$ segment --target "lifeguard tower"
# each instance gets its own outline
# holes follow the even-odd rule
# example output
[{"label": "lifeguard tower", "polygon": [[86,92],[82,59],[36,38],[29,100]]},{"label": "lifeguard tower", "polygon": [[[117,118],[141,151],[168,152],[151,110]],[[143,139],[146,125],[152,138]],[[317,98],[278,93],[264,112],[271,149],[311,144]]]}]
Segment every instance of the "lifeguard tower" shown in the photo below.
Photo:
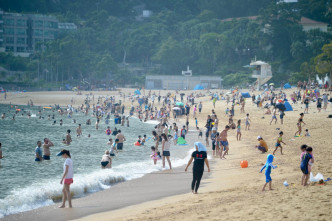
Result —
[{"label": "lifeguard tower", "polygon": [[257,90],[259,90],[261,85],[265,84],[267,82],[272,78],[272,74],[271,65],[268,64],[268,63],[261,61],[255,61],[257,60],[253,61],[250,64],[251,67],[254,67],[254,72],[253,70],[252,78],[257,78]]}]

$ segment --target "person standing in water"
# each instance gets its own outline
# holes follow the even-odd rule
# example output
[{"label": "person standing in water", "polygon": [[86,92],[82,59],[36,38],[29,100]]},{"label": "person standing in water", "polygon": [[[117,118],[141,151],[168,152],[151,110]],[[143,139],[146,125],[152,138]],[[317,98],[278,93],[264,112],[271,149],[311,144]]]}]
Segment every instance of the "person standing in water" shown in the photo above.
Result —
[{"label": "person standing in water", "polygon": [[50,160],[50,147],[55,145],[47,138],[44,139],[43,149],[44,153],[43,158],[45,160]]},{"label": "person standing in water", "polygon": [[68,199],[69,208],[72,208],[71,195],[70,190],[70,186],[73,182],[73,163],[69,150],[67,150],[63,149],[63,150],[56,155],[58,156],[62,156],[65,160],[63,168],[64,173],[63,174],[60,184],[63,184],[63,191],[62,189],[63,194],[62,201],[62,205],[58,207],[60,208],[65,208],[66,199],[67,201]]},{"label": "person standing in water", "polygon": [[81,124],[79,124],[76,130],[77,136],[78,137],[80,137],[82,135],[82,131]]},{"label": "person standing in water", "polygon": [[123,148],[123,142],[127,140],[126,139],[125,137],[121,132],[121,130],[118,130],[118,132],[116,136],[116,139],[120,140],[119,141],[117,145],[117,150],[122,150]]},{"label": "person standing in water", "polygon": [[188,167],[189,167],[193,160],[194,160],[193,171],[193,178],[191,188],[193,193],[196,194],[198,194],[197,193],[204,170],[204,162],[208,168],[208,172],[210,172],[209,162],[208,161],[207,157],[206,148],[203,144],[199,142],[195,142],[194,146],[195,144],[196,151],[193,152],[189,161],[185,169],[185,172],[187,172]]},{"label": "person standing in water", "polygon": [[41,145],[42,145],[41,141],[37,141],[37,147],[35,149],[35,155],[36,153],[35,161],[42,161],[43,157],[42,159],[42,152]]},{"label": "person standing in water", "polygon": [[71,135],[70,134],[71,130],[68,129],[67,131],[66,140],[66,144],[69,145],[70,145],[70,144],[72,141]]},{"label": "person standing in water", "polygon": [[170,142],[169,142],[167,137],[166,134],[162,133],[161,135],[162,139],[162,156],[163,168],[165,168],[165,158],[167,159],[169,166],[170,169],[172,169],[171,165],[170,156]]},{"label": "person standing in water", "polygon": [[2,154],[2,144],[0,142],[0,159],[4,158],[4,156]]}]

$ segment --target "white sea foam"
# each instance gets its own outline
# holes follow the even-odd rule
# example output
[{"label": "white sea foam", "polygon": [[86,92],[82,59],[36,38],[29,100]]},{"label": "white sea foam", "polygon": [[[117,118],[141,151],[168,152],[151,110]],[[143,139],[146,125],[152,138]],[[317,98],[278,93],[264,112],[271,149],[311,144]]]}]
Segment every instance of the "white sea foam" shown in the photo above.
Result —
[{"label": "white sea foam", "polygon": [[[71,186],[71,191],[74,195],[75,198],[84,196],[84,195],[110,188],[113,184],[139,178],[146,174],[162,170],[161,164],[154,166],[151,159],[150,161],[132,162],[119,165],[111,169],[98,170],[85,174],[76,174],[74,177],[74,182]],[[31,210],[46,206],[53,205],[57,201],[61,201],[62,191],[62,186],[60,184],[58,179],[53,178],[48,180],[41,180],[27,187],[19,188],[12,190],[10,195],[0,200],[0,218],[8,215]],[[171,161],[174,168],[181,166],[187,163],[190,156],[189,154],[185,159],[175,159]]]}]

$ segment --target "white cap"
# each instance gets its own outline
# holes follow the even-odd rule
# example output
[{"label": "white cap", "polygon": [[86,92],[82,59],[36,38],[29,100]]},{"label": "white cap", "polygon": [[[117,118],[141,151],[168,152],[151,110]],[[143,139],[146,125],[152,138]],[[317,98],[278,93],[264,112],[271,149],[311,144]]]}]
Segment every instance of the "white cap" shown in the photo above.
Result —
[{"label": "white cap", "polygon": [[212,131],[216,131],[216,128],[214,127],[213,126]]},{"label": "white cap", "polygon": [[260,136],[258,136],[257,139],[262,139],[262,137]]}]

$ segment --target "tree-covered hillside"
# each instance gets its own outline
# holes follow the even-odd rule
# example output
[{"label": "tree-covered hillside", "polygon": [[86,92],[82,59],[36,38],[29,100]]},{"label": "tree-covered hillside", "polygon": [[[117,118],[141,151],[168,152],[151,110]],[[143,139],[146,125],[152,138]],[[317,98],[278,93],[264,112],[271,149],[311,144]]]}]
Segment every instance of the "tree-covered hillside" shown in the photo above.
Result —
[{"label": "tree-covered hillside", "polygon": [[[29,74],[26,80],[67,81],[80,81],[85,78],[89,81],[102,82],[113,80],[119,85],[137,82],[142,83],[146,74],[179,74],[189,64],[195,75],[217,75],[222,76],[228,85],[250,82],[250,70],[243,67],[256,57],[272,64],[274,77],[274,81],[285,81],[289,79],[293,82],[308,78],[308,69],[316,64],[313,58],[322,53],[322,47],[330,42],[332,33],[315,30],[304,32],[299,22],[302,16],[331,24],[331,6],[328,0],[301,0],[297,3],[285,3],[279,4],[274,0],[166,0],[55,0],[0,0],[0,8],[6,11],[24,13],[39,13],[56,15],[61,22],[73,22],[79,26],[77,31],[63,36],[46,44],[29,59],[14,58],[10,55],[0,55],[0,65],[11,70],[25,71]],[[143,9],[152,11],[153,15],[148,18],[140,17]],[[48,74],[37,75],[38,63],[40,70],[49,70]]]}]

